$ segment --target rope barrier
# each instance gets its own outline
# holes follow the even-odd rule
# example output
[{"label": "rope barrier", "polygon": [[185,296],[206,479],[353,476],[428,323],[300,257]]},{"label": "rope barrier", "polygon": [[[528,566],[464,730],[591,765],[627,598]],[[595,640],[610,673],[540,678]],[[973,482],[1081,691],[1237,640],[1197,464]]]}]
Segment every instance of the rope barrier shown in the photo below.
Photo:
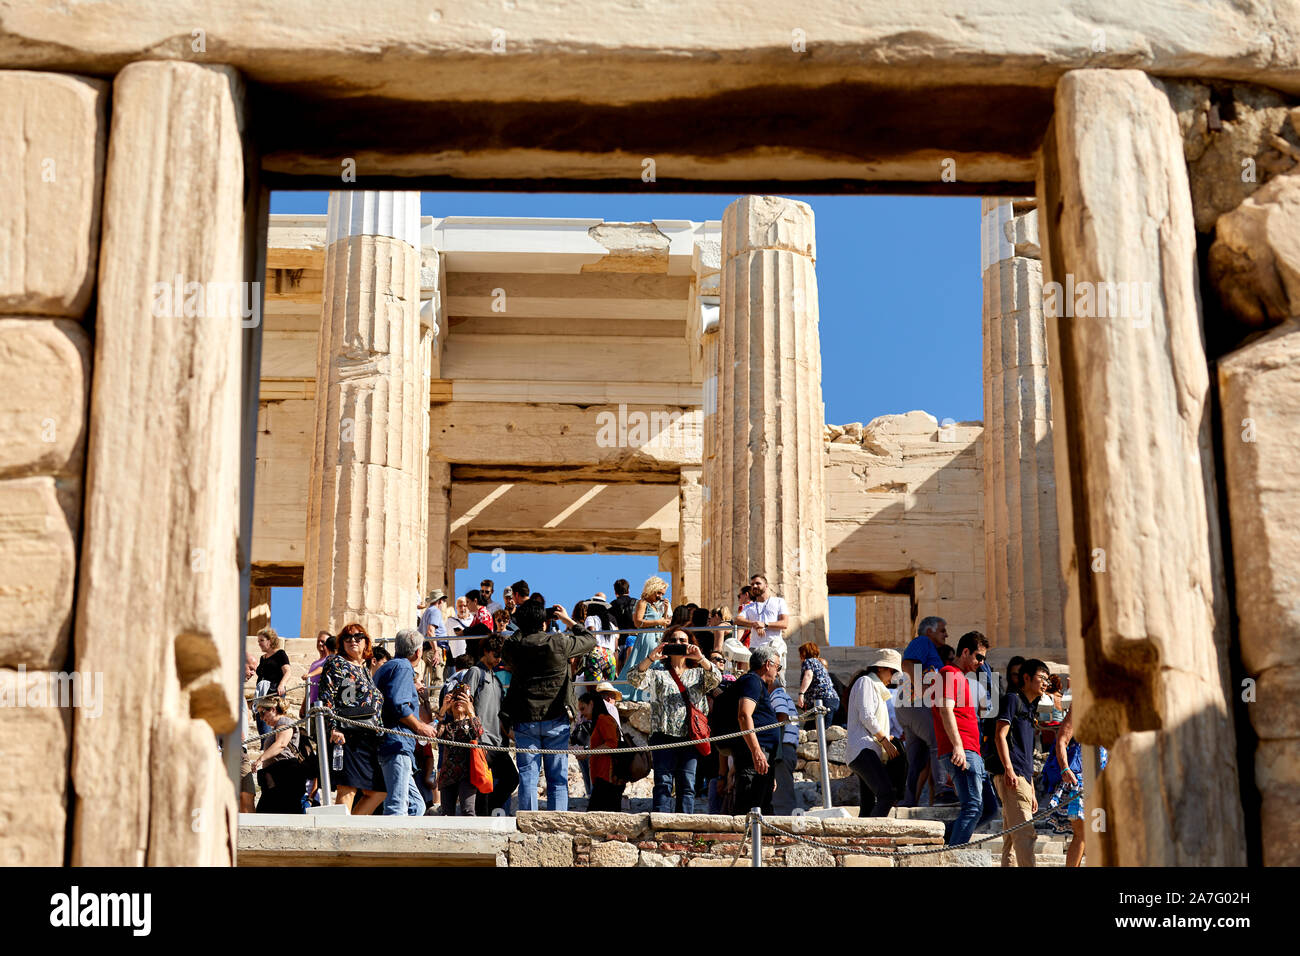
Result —
[{"label": "rope barrier", "polygon": [[250,704],[256,705],[257,702],[285,697],[291,693],[298,690],[307,688],[311,685],[304,683],[286,688],[284,695],[273,693],[252,697],[247,699]]},{"label": "rope barrier", "polygon": [[[729,740],[785,726],[788,721],[781,721],[755,728],[706,738],[688,738],[672,743],[621,748],[577,749],[556,749],[493,745],[428,737],[405,731],[334,715],[327,707],[309,709],[308,716],[312,716],[319,710],[334,723],[380,734],[390,734],[413,739],[419,742],[481,750],[489,752],[520,752],[543,754],[586,756],[599,756],[673,749],[687,746],[694,747],[697,743]],[[808,716],[804,714],[794,719],[801,720]]]}]

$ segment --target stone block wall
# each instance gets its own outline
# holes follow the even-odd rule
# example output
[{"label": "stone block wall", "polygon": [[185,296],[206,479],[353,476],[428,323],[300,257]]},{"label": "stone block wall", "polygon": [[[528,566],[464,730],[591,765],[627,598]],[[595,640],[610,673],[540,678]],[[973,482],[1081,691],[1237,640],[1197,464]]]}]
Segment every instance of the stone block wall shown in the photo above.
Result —
[{"label": "stone block wall", "polygon": [[65,863],[73,703],[92,710],[104,686],[69,676],[84,482],[91,356],[89,307],[96,274],[107,129],[107,85],[102,81],[54,73],[0,71],[0,166],[11,171],[9,193],[0,208],[0,375],[6,384],[0,392],[0,707],[0,751],[6,755],[6,772],[0,786],[0,865],[61,865]]},{"label": "stone block wall", "polygon": [[[752,847],[745,845],[746,817],[698,814],[539,812],[520,812],[516,818],[518,831],[507,839],[506,865],[517,867],[556,866],[571,867],[751,867]],[[894,859],[876,853],[910,847],[943,845],[943,823],[935,821],[864,818],[821,819],[809,816],[773,817],[769,822],[827,846],[810,846],[766,828],[763,839],[763,866],[792,867],[893,867]],[[947,854],[935,854],[924,859],[937,862]]]}]

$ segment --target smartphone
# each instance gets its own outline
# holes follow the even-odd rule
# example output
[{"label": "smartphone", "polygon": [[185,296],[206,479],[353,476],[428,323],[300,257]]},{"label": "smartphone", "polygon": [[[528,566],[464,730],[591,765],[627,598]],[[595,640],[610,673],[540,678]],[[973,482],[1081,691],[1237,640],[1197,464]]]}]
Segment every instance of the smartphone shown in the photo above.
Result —
[{"label": "smartphone", "polygon": [[672,656],[685,655],[688,653],[689,645],[685,643],[675,643],[671,642],[664,645],[664,654]]}]

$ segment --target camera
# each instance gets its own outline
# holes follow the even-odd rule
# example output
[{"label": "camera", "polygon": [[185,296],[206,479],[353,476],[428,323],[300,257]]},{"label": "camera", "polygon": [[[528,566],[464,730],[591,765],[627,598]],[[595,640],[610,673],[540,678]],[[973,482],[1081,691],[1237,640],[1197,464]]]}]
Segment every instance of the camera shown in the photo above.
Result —
[{"label": "camera", "polygon": [[689,645],[683,642],[669,642],[664,645],[664,651],[665,655],[674,656],[686,655],[688,653]]}]

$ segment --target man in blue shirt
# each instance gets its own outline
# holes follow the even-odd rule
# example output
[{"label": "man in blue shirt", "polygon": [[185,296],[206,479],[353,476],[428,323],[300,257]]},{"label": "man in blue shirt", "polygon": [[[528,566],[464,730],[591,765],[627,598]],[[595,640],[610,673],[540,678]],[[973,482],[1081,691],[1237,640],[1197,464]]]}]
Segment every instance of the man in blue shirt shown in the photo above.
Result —
[{"label": "man in blue shirt", "polygon": [[[419,701],[415,684],[414,662],[422,655],[423,636],[414,629],[403,629],[396,634],[394,657],[379,668],[373,678],[375,686],[383,694],[382,721],[386,728],[395,728],[429,737],[433,737],[437,730],[419,719]],[[425,810],[424,801],[414,780],[413,769],[415,741],[409,737],[390,734],[383,734],[378,749],[379,760],[386,786],[386,794],[383,805],[383,815],[401,815],[422,816]]]},{"label": "man in blue shirt", "polygon": [[[742,745],[735,747],[732,754],[736,769],[735,808],[737,813],[748,813],[751,808],[769,806],[774,784],[772,763],[781,745],[781,728],[773,727],[741,737]],[[750,670],[736,682],[739,695],[738,720],[740,730],[752,730],[775,723],[777,715],[771,704],[770,691],[775,684],[781,658],[770,643],[753,650],[749,664]]]},{"label": "man in blue shirt", "polygon": [[903,654],[903,675],[897,713],[900,724],[906,733],[907,781],[901,806],[913,806],[918,803],[917,780],[923,767],[929,764],[931,793],[936,793],[944,777],[939,764],[933,725],[932,709],[937,702],[932,689],[929,699],[924,692],[928,681],[933,688],[942,663],[938,650],[947,640],[946,622],[942,618],[931,616],[923,619],[918,626],[918,636],[909,643]]},{"label": "man in blue shirt", "polygon": [[773,763],[774,791],[768,805],[763,808],[764,813],[784,816],[791,814],[796,804],[793,774],[796,764],[799,739],[798,713],[794,701],[784,687],[778,681],[768,693],[772,708],[776,713],[786,715],[790,720],[782,729],[781,744]]}]

